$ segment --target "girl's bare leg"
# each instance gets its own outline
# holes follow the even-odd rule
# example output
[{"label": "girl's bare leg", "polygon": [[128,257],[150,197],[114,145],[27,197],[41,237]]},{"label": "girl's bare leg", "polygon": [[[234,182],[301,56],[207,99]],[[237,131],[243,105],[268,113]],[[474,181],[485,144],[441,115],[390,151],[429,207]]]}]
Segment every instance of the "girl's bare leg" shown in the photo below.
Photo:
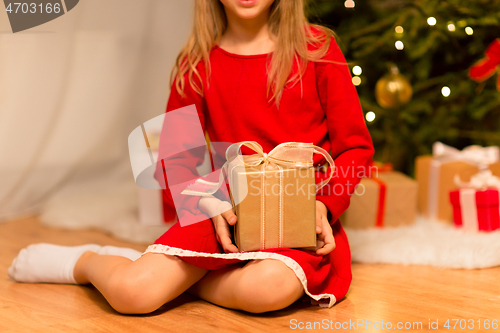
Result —
[{"label": "girl's bare leg", "polygon": [[279,260],[269,259],[264,259],[233,266],[221,270],[211,271],[189,289],[188,292],[212,303],[229,308],[258,313],[282,309],[290,305],[303,296],[304,290],[301,283],[292,270]]},{"label": "girl's bare leg", "polygon": [[120,313],[133,314],[140,314],[152,312],[178,296],[203,277],[208,271],[185,262],[175,256],[153,253],[147,253],[135,261],[120,256],[104,255],[99,255],[93,252],[86,252],[79,259],[74,269],[74,276],[77,282],[82,284],[91,283],[100,291],[112,307]]}]

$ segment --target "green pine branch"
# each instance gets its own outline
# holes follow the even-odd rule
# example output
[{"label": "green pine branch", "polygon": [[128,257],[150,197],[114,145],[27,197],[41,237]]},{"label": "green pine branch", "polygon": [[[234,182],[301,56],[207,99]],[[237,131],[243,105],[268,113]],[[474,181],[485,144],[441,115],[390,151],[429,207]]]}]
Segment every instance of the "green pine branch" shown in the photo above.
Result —
[{"label": "green pine branch", "polygon": [[[415,157],[430,152],[433,143],[439,140],[459,148],[472,144],[487,145],[500,145],[500,95],[495,86],[496,76],[483,83],[479,84],[468,78],[468,70],[474,63],[483,58],[486,48],[496,38],[500,38],[500,0],[421,0],[417,1],[367,0],[355,0],[355,9],[344,8],[343,1],[315,0],[310,3],[311,20],[333,27],[340,39],[340,44],[349,62],[362,67],[361,85],[357,87],[363,110],[376,112],[376,120],[367,124],[376,148],[376,160],[393,163],[395,168],[411,174]],[[398,110],[385,110],[376,103],[375,90],[376,82],[387,73],[387,63],[394,63],[413,86],[413,99]],[[445,85],[452,91],[447,98],[440,91]],[[436,18],[437,24],[432,27],[426,22],[429,16]],[[404,50],[396,50],[395,43],[398,39],[404,43]],[[396,26],[402,26],[405,31],[401,34],[395,33]],[[473,35],[466,35],[465,27],[473,28]],[[455,31],[449,30],[449,24],[454,24]]]}]

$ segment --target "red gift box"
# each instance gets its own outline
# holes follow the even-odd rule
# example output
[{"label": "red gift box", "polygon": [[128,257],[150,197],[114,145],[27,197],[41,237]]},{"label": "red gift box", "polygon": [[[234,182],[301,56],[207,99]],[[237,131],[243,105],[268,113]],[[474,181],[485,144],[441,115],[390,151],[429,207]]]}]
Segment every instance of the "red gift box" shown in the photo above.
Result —
[{"label": "red gift box", "polygon": [[480,190],[472,188],[463,188],[450,192],[450,201],[453,207],[453,212],[454,222],[457,227],[462,227],[468,231],[492,231],[500,228],[500,217],[499,190],[495,188]]}]

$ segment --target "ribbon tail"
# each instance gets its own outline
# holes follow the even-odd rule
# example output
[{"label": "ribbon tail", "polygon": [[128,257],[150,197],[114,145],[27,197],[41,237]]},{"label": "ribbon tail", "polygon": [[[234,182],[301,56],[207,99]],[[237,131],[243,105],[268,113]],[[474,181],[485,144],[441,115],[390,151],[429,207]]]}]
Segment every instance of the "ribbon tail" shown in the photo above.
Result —
[{"label": "ribbon tail", "polygon": [[235,162],[244,165],[252,166],[260,164],[262,160],[258,160],[251,164],[245,163],[241,156],[240,150],[243,145],[255,151],[260,155],[263,155],[262,147],[256,142],[252,141],[243,141],[245,142],[236,143],[229,146],[226,151],[226,162],[221,168],[218,182],[210,182],[203,179],[199,178],[193,183],[187,186],[181,193],[185,195],[200,196],[210,196],[216,193],[223,184],[227,177],[228,165]]},{"label": "ribbon tail", "polygon": [[220,171],[219,178],[219,182],[210,182],[203,179],[199,178],[193,183],[187,186],[181,193],[185,195],[200,196],[210,196],[216,193],[225,181],[227,172],[226,174],[225,170],[227,169],[227,162],[222,167]]}]

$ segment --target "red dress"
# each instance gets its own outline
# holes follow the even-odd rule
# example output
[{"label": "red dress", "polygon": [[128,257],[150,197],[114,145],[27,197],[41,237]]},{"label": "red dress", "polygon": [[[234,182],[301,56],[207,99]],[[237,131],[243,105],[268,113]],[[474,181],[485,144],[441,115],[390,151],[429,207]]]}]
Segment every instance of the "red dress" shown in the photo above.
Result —
[{"label": "red dress", "polygon": [[[349,205],[350,196],[373,154],[372,142],[365,124],[356,90],[352,83],[349,70],[343,55],[333,38],[329,51],[325,59],[342,63],[309,62],[302,82],[285,88],[279,109],[266,95],[267,87],[266,64],[270,55],[242,55],[232,54],[215,45],[210,54],[211,75],[208,83],[203,62],[198,65],[203,85],[204,96],[197,94],[187,82],[185,90],[186,97],[181,97],[173,86],[168,102],[167,112],[195,104],[202,127],[213,142],[227,142],[256,141],[261,144],[266,153],[282,142],[310,142],[330,152],[336,163],[336,172],[330,183],[317,194],[317,198],[327,206],[336,244],[336,248],[329,255],[321,256],[311,251],[296,249],[268,249],[260,251],[243,253],[225,253],[217,241],[211,220],[206,215],[202,222],[182,227],[178,222],[151,245],[145,252],[164,253],[177,256],[199,267],[214,270],[245,260],[270,258],[280,260],[293,270],[302,283],[306,294],[320,303],[329,307],[346,295],[352,279],[350,250],[347,239],[340,222],[339,217]],[[203,214],[197,207],[199,197],[188,197],[184,203],[185,214]],[[186,179],[193,176],[197,161],[184,162]],[[174,210],[170,192],[166,190],[164,194],[165,204]],[[321,156],[315,156],[315,165],[322,164]],[[317,172],[318,180],[326,174]]]}]

